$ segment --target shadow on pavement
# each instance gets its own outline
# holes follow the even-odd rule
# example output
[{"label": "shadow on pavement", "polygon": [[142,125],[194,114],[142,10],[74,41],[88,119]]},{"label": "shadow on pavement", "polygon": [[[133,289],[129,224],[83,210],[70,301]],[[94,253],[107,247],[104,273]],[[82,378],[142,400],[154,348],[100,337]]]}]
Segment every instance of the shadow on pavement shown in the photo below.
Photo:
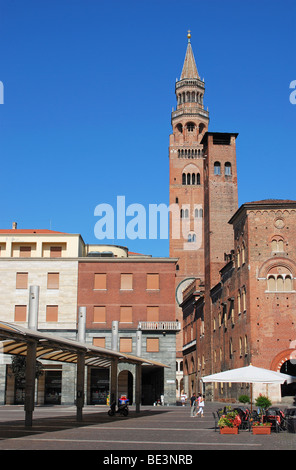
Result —
[{"label": "shadow on pavement", "polygon": [[71,429],[75,429],[86,426],[111,424],[128,421],[147,416],[152,416],[169,413],[173,409],[156,409],[142,410],[138,413],[131,409],[127,417],[117,414],[110,417],[108,414],[108,408],[106,411],[90,412],[84,413],[82,421],[77,422],[75,410],[69,415],[33,418],[33,423],[32,427],[25,426],[25,419],[21,420],[17,419],[4,421],[0,422],[0,440],[4,440],[32,435],[37,435],[46,432],[52,432]]}]

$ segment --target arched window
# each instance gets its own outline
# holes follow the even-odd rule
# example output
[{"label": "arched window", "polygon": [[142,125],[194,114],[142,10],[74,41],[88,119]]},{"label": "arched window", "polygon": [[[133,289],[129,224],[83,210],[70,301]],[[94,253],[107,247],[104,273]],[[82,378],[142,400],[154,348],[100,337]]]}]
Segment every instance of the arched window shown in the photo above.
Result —
[{"label": "arched window", "polygon": [[192,185],[195,185],[195,175],[193,172],[192,177]]},{"label": "arched window", "polygon": [[276,291],[276,281],[274,276],[273,275],[268,277],[268,291]]},{"label": "arched window", "polygon": [[205,127],[205,125],[201,123],[199,126],[199,133],[200,135],[203,131]]},{"label": "arched window", "polygon": [[272,252],[283,252],[284,250],[284,243],[283,239],[279,238],[280,237],[276,237],[272,239],[271,244]]},{"label": "arched window", "polygon": [[272,251],[274,252],[278,251],[277,248],[277,240],[272,240],[271,245]]},{"label": "arched window", "polygon": [[186,185],[186,175],[184,172],[182,175],[182,185]]},{"label": "arched window", "polygon": [[191,183],[191,176],[189,172],[187,175],[187,185],[190,185]]},{"label": "arched window", "polygon": [[237,298],[238,313],[240,316],[241,312],[241,295],[239,290]]},{"label": "arched window", "polygon": [[268,275],[267,280],[267,290],[270,292],[289,292],[293,291],[293,278],[291,274],[290,273],[284,274],[275,274],[273,273]]},{"label": "arched window", "polygon": [[203,216],[203,209],[199,209],[199,217],[202,218]]},{"label": "arched window", "polygon": [[241,254],[241,259],[242,265],[245,264],[245,245],[243,241],[242,245]]},{"label": "arched window", "polygon": [[214,164],[214,174],[216,175],[220,175],[221,173],[221,166],[220,162],[217,162],[217,160]]},{"label": "arched window", "polygon": [[222,324],[222,315],[221,311],[219,311],[218,318],[218,324],[220,328]]},{"label": "arched window", "polygon": [[247,355],[248,349],[248,342],[247,335],[245,335],[244,340],[244,349],[245,355]]},{"label": "arched window", "polygon": [[193,132],[195,127],[195,124],[193,122],[189,122],[188,124],[187,122],[187,129],[189,132]]},{"label": "arched window", "polygon": [[243,310],[245,313],[246,309],[246,291],[245,286],[242,291],[242,302]]},{"label": "arched window", "polygon": [[185,218],[188,218],[189,216],[189,210],[187,209],[185,209],[185,215],[184,213]]},{"label": "arched window", "polygon": [[225,165],[224,169],[226,177],[227,176],[231,176],[232,172],[231,171],[231,164],[230,162],[226,162]]},{"label": "arched window", "polygon": [[233,355],[233,351],[232,340],[230,337],[229,344],[229,353],[230,359]]},{"label": "arched window", "polygon": [[241,257],[240,250],[238,247],[237,252],[237,268],[240,268],[241,264]]},{"label": "arched window", "polygon": [[279,275],[277,278],[277,291],[279,292],[283,292],[284,290],[284,279],[282,275]]},{"label": "arched window", "polygon": [[285,278],[284,285],[284,289],[286,292],[291,291],[292,291],[292,279],[290,275],[287,275]]},{"label": "arched window", "polygon": [[235,302],[231,301],[230,307],[230,311],[231,323],[233,327],[235,323],[235,318],[234,303]]},{"label": "arched window", "polygon": [[199,185],[200,185],[200,173],[197,173],[196,176],[196,184]]}]

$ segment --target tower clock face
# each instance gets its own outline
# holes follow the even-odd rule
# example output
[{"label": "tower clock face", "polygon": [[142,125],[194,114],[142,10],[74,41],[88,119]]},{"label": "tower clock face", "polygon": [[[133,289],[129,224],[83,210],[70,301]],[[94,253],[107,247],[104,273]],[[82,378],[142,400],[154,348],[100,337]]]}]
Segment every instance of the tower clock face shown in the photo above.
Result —
[{"label": "tower clock face", "polygon": [[178,285],[175,292],[176,300],[179,306],[183,301],[183,292],[186,287],[195,279],[195,277],[191,277],[189,278],[183,279]]}]

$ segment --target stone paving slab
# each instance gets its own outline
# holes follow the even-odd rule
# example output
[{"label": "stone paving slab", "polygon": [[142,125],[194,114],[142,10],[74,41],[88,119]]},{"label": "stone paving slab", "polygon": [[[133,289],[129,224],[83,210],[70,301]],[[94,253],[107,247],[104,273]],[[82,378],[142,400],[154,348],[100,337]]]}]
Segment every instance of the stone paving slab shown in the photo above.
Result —
[{"label": "stone paving slab", "polygon": [[[103,406],[97,407],[86,406],[83,410],[83,421],[79,423],[76,419],[76,407],[35,407],[33,419],[33,424],[31,428],[25,426],[23,406],[0,406],[0,451],[7,450],[39,450],[46,451],[79,450],[96,451],[96,457],[102,464],[104,458],[110,458],[111,453],[122,456],[124,450],[127,457],[141,451],[145,460],[150,450],[161,455],[176,454],[191,457],[196,460],[198,451],[203,450],[253,450],[296,450],[296,434],[284,432],[273,433],[269,436],[256,436],[247,431],[242,431],[237,435],[220,435],[219,430],[215,431],[212,412],[219,408],[222,404],[208,403],[205,409],[204,418],[191,418],[189,406],[183,407],[142,407],[140,413],[136,413],[132,406],[128,417],[119,416],[109,417],[107,413],[108,408]],[[160,460],[159,464],[168,464]]]}]

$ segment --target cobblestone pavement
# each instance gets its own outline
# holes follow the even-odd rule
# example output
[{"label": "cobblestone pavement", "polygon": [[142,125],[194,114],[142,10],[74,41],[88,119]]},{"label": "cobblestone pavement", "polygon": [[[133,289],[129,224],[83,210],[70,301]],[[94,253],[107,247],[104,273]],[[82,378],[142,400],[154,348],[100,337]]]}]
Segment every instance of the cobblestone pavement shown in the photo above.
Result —
[{"label": "cobblestone pavement", "polygon": [[96,456],[101,459],[113,452],[126,451],[124,455],[128,455],[128,451],[156,451],[161,455],[171,453],[194,455],[198,450],[296,450],[296,434],[286,432],[274,433],[268,436],[256,436],[247,431],[242,431],[237,435],[220,435],[219,430],[215,431],[214,422],[212,412],[218,409],[222,404],[208,403],[205,408],[204,417],[191,418],[189,406],[142,407],[140,413],[136,413],[132,406],[128,417],[119,416],[109,417],[107,413],[108,408],[104,406],[86,406],[83,410],[83,422],[76,422],[76,407],[35,407],[32,427],[25,427],[24,420],[25,414],[22,406],[0,406],[0,451],[7,450],[86,450],[101,451]]}]

